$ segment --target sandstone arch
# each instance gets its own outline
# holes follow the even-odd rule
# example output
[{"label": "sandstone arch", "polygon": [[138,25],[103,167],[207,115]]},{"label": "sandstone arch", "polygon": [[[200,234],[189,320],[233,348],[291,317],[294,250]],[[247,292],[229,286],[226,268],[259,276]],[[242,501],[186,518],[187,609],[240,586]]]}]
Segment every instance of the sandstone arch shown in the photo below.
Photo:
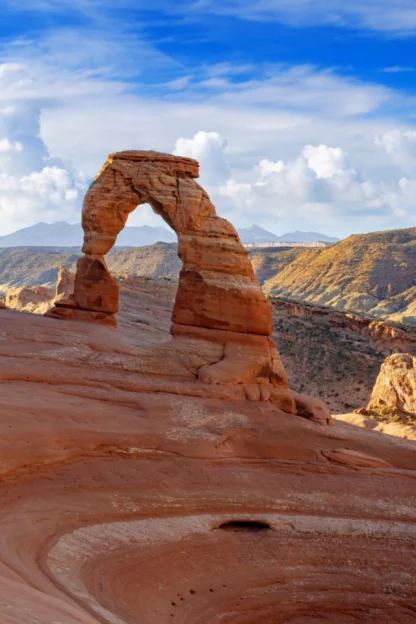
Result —
[{"label": "sandstone arch", "polygon": [[172,317],[173,361],[190,346],[189,340],[198,341],[197,355],[187,369],[201,382],[213,384],[243,384],[245,398],[252,400],[270,401],[288,413],[297,413],[297,402],[306,416],[322,422],[329,421],[329,413],[322,405],[308,409],[309,401],[290,392],[285,371],[272,338],[272,316],[271,309],[256,279],[250,261],[234,227],[226,220],[218,216],[208,194],[194,181],[199,173],[199,166],[196,160],[150,151],[125,151],[110,155],[85,196],[82,215],[84,235],[83,256],[77,263],[73,297],[58,302],[46,315],[63,319],[86,320],[115,325],[115,314],[118,310],[119,287],[109,272],[104,257],[113,246],[129,215],[139,204],[148,203],[176,231],[178,238],[178,253],[183,263]]},{"label": "sandstone arch", "polygon": [[172,320],[175,325],[199,328],[216,329],[267,336],[272,333],[272,318],[270,308],[255,277],[251,264],[234,228],[228,221],[217,216],[208,194],[193,180],[199,175],[199,164],[194,160],[151,151],[127,151],[110,155],[85,197],[82,215],[84,234],[83,256],[78,263],[74,292],[74,301],[78,309],[98,320],[112,322],[114,313],[118,312],[118,286],[107,269],[104,256],[113,246],[129,215],[140,204],[147,203],[176,231],[178,238],[178,253],[183,262]]}]

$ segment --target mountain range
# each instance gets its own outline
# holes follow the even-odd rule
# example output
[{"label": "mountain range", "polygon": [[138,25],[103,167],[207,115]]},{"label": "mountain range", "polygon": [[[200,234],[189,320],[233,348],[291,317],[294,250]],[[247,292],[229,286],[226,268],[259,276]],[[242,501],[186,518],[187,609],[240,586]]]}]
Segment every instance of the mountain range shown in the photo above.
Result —
[{"label": "mountain range", "polygon": [[[63,221],[50,224],[41,222],[34,225],[0,237],[0,248],[15,247],[78,247],[82,245],[83,233],[81,224],[70,224]],[[330,243],[337,242],[338,239],[314,232],[294,232],[278,236],[256,225],[253,225],[249,228],[242,228],[237,230],[241,240],[244,245],[278,242],[311,242],[320,241]],[[176,242],[177,238],[175,233],[166,227],[154,227],[145,225],[136,227],[126,226],[119,235],[116,243],[116,247],[139,247],[159,242]]]},{"label": "mountain range", "polygon": [[289,242],[287,243],[301,242],[306,243],[319,241],[329,243],[335,243],[339,241],[339,239],[334,237],[330,237],[320,233],[314,232],[308,232],[296,231],[278,236],[256,225],[252,225],[251,227],[237,229],[241,240],[243,244],[257,244],[273,242]]},{"label": "mountain range", "polygon": [[[62,221],[49,224],[41,222],[29,227],[24,228],[10,234],[4,236],[0,236],[0,247],[44,247],[48,246],[59,247],[78,247],[82,246],[83,236],[83,231],[80,224],[70,224]],[[174,232],[164,227],[153,227],[145,225],[136,227],[125,227],[119,235],[117,241],[116,245],[120,247],[134,247],[152,244],[159,241],[164,242],[176,242],[177,238]]]}]

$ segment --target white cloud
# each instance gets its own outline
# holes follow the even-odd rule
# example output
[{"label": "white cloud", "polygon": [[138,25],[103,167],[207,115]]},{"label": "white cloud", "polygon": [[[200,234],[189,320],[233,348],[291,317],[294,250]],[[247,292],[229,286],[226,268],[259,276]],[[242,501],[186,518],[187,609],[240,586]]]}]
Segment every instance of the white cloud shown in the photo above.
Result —
[{"label": "white cloud", "polygon": [[317,146],[307,145],[293,161],[278,161],[262,160],[254,170],[256,177],[253,183],[240,182],[230,179],[218,189],[218,197],[226,198],[228,209],[234,216],[239,213],[250,222],[261,222],[265,225],[275,222],[285,223],[289,219],[300,224],[317,227],[325,231],[325,221],[330,229],[335,220],[343,220],[351,223],[361,218],[366,223],[374,222],[373,229],[378,229],[385,223],[404,218],[413,221],[416,215],[413,198],[416,187],[416,168],[413,178],[400,177],[390,184],[370,179],[350,166],[347,154],[339,147],[332,147],[321,144]]},{"label": "white cloud", "polygon": [[3,138],[5,139],[0,139],[0,152],[21,152],[23,151],[23,147],[21,143],[19,142],[14,142],[16,143],[11,142],[8,138]]},{"label": "white cloud", "polygon": [[404,73],[413,72],[416,70],[412,67],[406,66],[396,66],[398,65],[394,66],[386,67],[381,70],[385,73]]},{"label": "white cloud", "polygon": [[406,172],[416,172],[416,130],[402,130],[397,128],[376,136],[375,141],[377,146],[381,147],[385,151],[395,164],[399,166]]},{"label": "white cloud", "polygon": [[334,148],[323,145],[316,146],[308,145],[303,150],[302,154],[307,161],[308,167],[312,169],[318,178],[330,179],[337,175],[342,175],[347,169],[347,157],[344,151],[338,147]]},{"label": "white cloud", "polygon": [[[116,33],[84,32],[73,37],[68,30],[61,36],[49,36],[34,47],[29,41],[17,41],[3,52],[9,62],[0,67],[0,108],[12,111],[0,119],[0,172],[18,180],[54,167],[68,172],[67,183],[49,172],[41,191],[54,198],[44,210],[45,200],[37,199],[38,220],[78,219],[80,177],[60,159],[93,178],[109,153],[123,149],[154,149],[196,157],[201,163],[201,182],[212,195],[220,214],[228,216],[238,227],[256,221],[276,231],[308,227],[341,236],[354,231],[411,225],[411,208],[408,198],[415,170],[382,145],[414,103],[407,93],[307,66],[293,67],[274,65],[256,67],[221,65],[196,68],[183,67],[145,45],[127,37],[125,45]],[[162,224],[159,218],[142,207],[131,216],[134,223]],[[406,144],[415,130],[411,122],[399,124]],[[20,184],[19,197],[28,196],[30,183]],[[62,198],[60,211],[54,203],[58,196]],[[403,188],[397,185],[403,178]]]},{"label": "white cloud", "polygon": [[285,168],[285,164],[282,160],[275,162],[271,161],[267,159],[262,159],[259,163],[257,168],[260,178],[265,178],[271,174],[277,172],[283,171]]},{"label": "white cloud", "polygon": [[[1,234],[6,233],[42,220],[49,221],[78,219],[85,183],[84,177],[56,159],[50,159],[46,146],[40,137],[40,110],[32,103],[6,101],[0,97],[0,208]],[[13,86],[14,80],[20,84],[30,82],[21,66],[16,65],[0,66],[0,93],[4,94],[5,88]]]},{"label": "white cloud", "polygon": [[217,186],[226,181],[229,174],[229,169],[225,159],[224,151],[227,144],[226,140],[217,132],[198,131],[191,140],[183,137],[177,140],[175,146],[174,154],[192,158],[198,160],[200,164],[200,181],[202,185],[210,188]]},{"label": "white cloud", "polygon": [[[271,20],[292,25],[312,25],[327,24],[345,28],[352,28],[377,31],[401,36],[414,33],[416,29],[416,9],[413,0],[368,0],[364,3],[360,0],[290,0],[184,0],[178,4],[167,0],[153,0],[151,8],[165,15],[176,14],[185,15],[188,19],[206,15],[230,15],[242,19],[258,21]],[[98,19],[104,10],[114,15],[118,15],[125,9],[147,10],[149,4],[142,0],[119,0],[116,4],[111,0],[18,0],[6,0],[7,9],[26,10],[44,10],[50,12],[68,11],[77,12]]]},{"label": "white cloud", "polygon": [[232,15],[243,19],[260,21],[271,20],[292,25],[307,25],[328,24],[341,27],[373,30],[397,35],[414,34],[416,27],[416,10],[413,0],[368,0],[364,3],[360,0],[350,0],[346,2],[342,0],[224,0],[220,3],[216,0],[193,0],[185,6],[189,14],[203,14]]}]

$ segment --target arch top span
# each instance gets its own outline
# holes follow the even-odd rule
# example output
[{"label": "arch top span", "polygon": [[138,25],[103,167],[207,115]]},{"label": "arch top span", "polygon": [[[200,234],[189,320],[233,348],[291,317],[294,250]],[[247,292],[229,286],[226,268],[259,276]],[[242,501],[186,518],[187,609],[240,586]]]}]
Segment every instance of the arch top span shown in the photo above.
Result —
[{"label": "arch top span", "polygon": [[157,163],[159,166],[173,169],[177,172],[186,174],[193,178],[199,178],[199,165],[198,161],[187,157],[177,156],[152,150],[125,150],[127,151],[116,152],[108,156],[107,162],[110,163],[119,160],[125,160],[135,162]]}]

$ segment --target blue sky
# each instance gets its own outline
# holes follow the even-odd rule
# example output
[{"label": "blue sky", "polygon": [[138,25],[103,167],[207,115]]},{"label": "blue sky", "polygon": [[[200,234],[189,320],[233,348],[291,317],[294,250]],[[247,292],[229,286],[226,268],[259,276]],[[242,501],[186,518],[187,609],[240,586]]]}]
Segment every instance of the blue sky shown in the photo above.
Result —
[{"label": "blue sky", "polygon": [[[313,229],[336,235],[413,225],[416,210],[413,199],[416,188],[416,6],[413,0],[375,0],[342,2],[338,0],[188,0],[173,8],[173,2],[132,0],[3,0],[0,28],[0,225],[1,234],[38,221],[78,220],[84,189],[108,153],[119,149],[152,148],[197,157],[201,162],[201,179],[221,213],[240,227],[255,222],[277,233],[293,229]],[[130,223],[161,224],[146,206],[137,209]]]}]

